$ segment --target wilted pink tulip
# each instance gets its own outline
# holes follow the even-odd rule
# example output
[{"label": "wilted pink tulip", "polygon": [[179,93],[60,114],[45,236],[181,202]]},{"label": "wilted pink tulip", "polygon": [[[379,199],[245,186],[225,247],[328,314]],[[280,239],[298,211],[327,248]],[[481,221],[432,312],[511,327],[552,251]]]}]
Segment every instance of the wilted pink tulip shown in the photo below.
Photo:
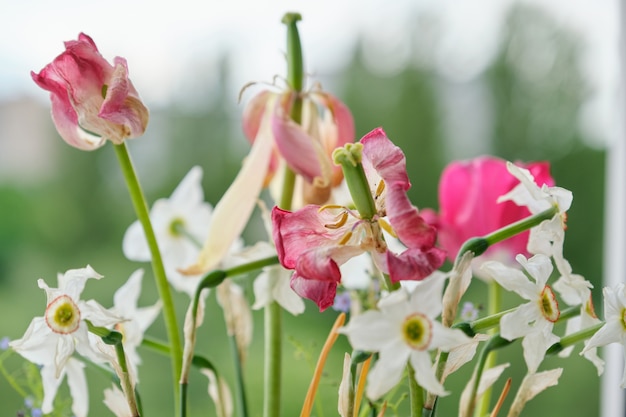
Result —
[{"label": "wilted pink tulip", "polygon": [[[281,157],[293,171],[304,179],[304,203],[324,204],[330,195],[330,190],[340,184],[343,178],[342,170],[331,162],[331,154],[334,149],[354,140],[355,130],[352,116],[348,108],[338,99],[329,93],[318,91],[301,92],[289,91],[277,93],[266,90],[253,97],[245,108],[243,116],[243,132],[250,141],[254,142],[259,133],[264,115],[270,117],[270,122],[266,124],[273,138],[274,146],[267,173],[266,184],[270,182],[279,166]],[[289,116],[298,93],[303,96],[301,123],[297,123]]]},{"label": "wilted pink tulip", "polygon": [[92,39],[82,32],[76,41],[65,42],[66,50],[38,73],[31,72],[32,79],[42,88],[50,92],[52,104],[52,118],[59,133],[68,144],[83,150],[95,150],[109,140],[119,145],[126,139],[137,137],[144,133],[148,120],[149,114],[128,76],[127,62],[124,58],[116,57],[112,66],[101,55]]},{"label": "wilted pink tulip", "polygon": [[[454,260],[462,244],[469,238],[485,235],[531,215],[526,207],[521,207],[510,201],[498,203],[498,198],[512,190],[520,181],[508,173],[505,161],[494,157],[482,156],[471,160],[453,162],[444,169],[439,186],[439,198],[440,212],[437,219],[431,219],[438,229],[439,243],[446,250],[450,260]],[[517,254],[527,254],[528,231],[491,246],[486,253],[486,257],[509,258],[512,262]],[[543,185],[554,186],[554,181],[550,174],[549,162],[536,162],[525,164],[515,163],[531,171],[539,186]]]}]

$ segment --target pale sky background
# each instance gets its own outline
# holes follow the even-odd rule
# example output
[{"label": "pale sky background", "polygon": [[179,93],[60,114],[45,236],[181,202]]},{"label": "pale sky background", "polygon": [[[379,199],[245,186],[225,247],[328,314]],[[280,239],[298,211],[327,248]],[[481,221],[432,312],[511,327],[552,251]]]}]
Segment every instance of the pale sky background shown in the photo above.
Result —
[{"label": "pale sky background", "polygon": [[[339,69],[346,63],[358,34],[363,34],[369,45],[382,47],[372,63],[379,71],[391,72],[403,62],[408,28],[415,24],[415,14],[423,12],[438,16],[443,24],[443,40],[433,63],[444,76],[459,82],[470,80],[485,67],[495,50],[504,15],[514,0],[275,0],[257,1],[249,0],[207,1],[181,0],[166,2],[155,0],[111,0],[107,1],[67,0],[0,0],[0,101],[26,95],[45,101],[48,97],[30,79],[29,71],[38,71],[63,50],[63,41],[73,39],[82,31],[93,38],[104,57],[111,61],[116,54],[127,58],[132,81],[149,106],[158,106],[197,88],[190,70],[191,61],[210,72],[217,57],[226,51],[231,53],[236,70],[231,74],[232,86],[242,86],[251,81],[271,81],[274,76],[286,72],[282,53],[285,46],[285,27],[279,21],[286,11],[297,11],[304,15],[300,27],[307,72],[323,74]],[[578,33],[585,43],[584,70],[590,77],[594,92],[582,115],[582,123],[595,140],[609,141],[615,119],[616,95],[618,88],[618,0],[519,0],[547,9],[557,22]]]}]

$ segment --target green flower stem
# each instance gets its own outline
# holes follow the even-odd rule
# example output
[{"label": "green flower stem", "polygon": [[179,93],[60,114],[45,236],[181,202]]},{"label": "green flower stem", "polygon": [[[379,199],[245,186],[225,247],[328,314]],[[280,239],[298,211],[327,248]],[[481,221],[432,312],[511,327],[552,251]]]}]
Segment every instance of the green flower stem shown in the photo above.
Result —
[{"label": "green flower stem", "polygon": [[603,322],[590,327],[571,334],[563,337],[562,336],[561,340],[550,347],[546,353],[550,355],[559,353],[566,348],[574,345],[579,342],[586,340],[595,334],[599,329],[603,327],[605,323]]},{"label": "green flower stem", "polygon": [[[501,308],[502,288],[498,282],[492,279],[488,284],[488,314],[491,315],[497,314]],[[492,390],[490,386],[484,393],[475,411],[475,417],[480,417],[488,414],[491,398]],[[485,367],[487,369],[493,368],[497,362],[497,351],[492,351],[487,357]],[[493,329],[488,333],[493,335],[497,332]]]},{"label": "green flower stem", "polygon": [[115,348],[118,362],[122,371],[122,375],[120,375],[120,382],[133,417],[139,417],[140,415],[138,408],[135,390],[132,383],[128,369],[124,350],[122,342],[120,340],[115,344]]},{"label": "green flower stem", "polygon": [[287,80],[291,89],[297,92],[303,91],[304,83],[304,67],[302,49],[297,24],[302,18],[299,13],[287,13],[283,16],[282,21],[287,27]]},{"label": "green flower stem", "polygon": [[478,361],[475,368],[474,375],[474,381],[466,415],[471,415],[475,406],[475,400],[481,378],[487,362],[487,359],[490,353],[495,350],[508,345],[513,342],[502,338],[496,333],[484,346],[479,355]]},{"label": "green flower stem", "polygon": [[419,417],[421,416],[424,404],[424,393],[423,389],[417,382],[415,378],[415,372],[413,368],[409,362],[407,365],[409,384],[410,410],[411,410],[410,415],[412,417]]},{"label": "green flower stem", "polygon": [[136,214],[143,228],[150,251],[153,272],[159,296],[163,304],[163,313],[168,339],[171,346],[171,362],[175,402],[179,403],[178,383],[182,368],[182,351],[181,342],[174,305],[159,249],[149,215],[147,204],[127,148],[125,142],[113,146],[126,182]]},{"label": "green flower stem", "polygon": [[[282,356],[282,326],[281,307],[273,300],[264,308],[264,341],[265,354],[264,361],[264,402],[263,417],[280,417],[281,391]],[[303,90],[304,82],[303,55],[297,26],[297,22],[301,20],[301,15],[297,13],[286,13],[281,21],[287,26],[287,80],[290,87],[296,94],[290,115],[294,122],[300,124],[302,119],[302,99],[299,93]],[[285,170],[282,194],[278,206],[286,211],[291,209],[295,183],[295,174],[288,166]]]},{"label": "green flower stem", "polygon": [[544,221],[551,219],[558,214],[559,210],[557,206],[552,206],[549,209],[506,226],[482,237],[478,237],[470,239],[463,244],[457,256],[457,261],[460,260],[463,254],[468,251],[472,251],[476,257],[481,255],[492,245],[507,239],[538,225]]},{"label": "green flower stem", "polygon": [[248,415],[247,399],[244,381],[243,369],[242,364],[241,358],[238,351],[237,343],[235,335],[232,335],[229,337],[231,350],[234,360],[235,371],[236,381],[236,401],[238,405],[239,413],[240,417],[247,417]]}]

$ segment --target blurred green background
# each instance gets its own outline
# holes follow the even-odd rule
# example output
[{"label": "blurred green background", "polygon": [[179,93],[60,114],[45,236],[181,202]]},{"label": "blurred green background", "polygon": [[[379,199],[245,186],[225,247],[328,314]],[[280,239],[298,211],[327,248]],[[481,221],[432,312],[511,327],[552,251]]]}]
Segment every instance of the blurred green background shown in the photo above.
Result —
[{"label": "blurred green background", "polygon": [[[444,166],[452,160],[472,157],[486,152],[511,160],[549,160],[558,185],[574,191],[574,202],[568,216],[565,252],[575,271],[595,283],[594,300],[600,306],[605,150],[590,145],[580,128],[579,113],[591,90],[580,68],[581,44],[576,36],[561,27],[547,14],[530,6],[516,6],[509,11],[496,56],[486,70],[468,82],[455,82],[442,76],[422,59],[436,53],[425,32],[420,51],[409,64],[390,72],[375,71],[367,62],[370,52],[363,41],[357,45],[341,72],[319,75],[326,88],[344,100],[354,113],[358,137],[380,125],[407,156],[412,201],[419,207],[437,208],[437,181]],[[156,294],[149,265],[127,261],[120,250],[123,233],[135,218],[111,145],[87,154],[64,144],[47,118],[44,124],[55,161],[54,173],[37,182],[0,184],[0,336],[21,337],[32,317],[44,313],[45,295],[35,284],[38,277],[54,285],[57,273],[89,264],[106,278],[98,282],[89,282],[84,295],[110,307],[115,289],[138,267],[147,268],[140,305],[154,304]],[[212,99],[190,107],[177,104],[151,109],[151,122],[144,138],[128,142],[149,202],[168,196],[192,165],[203,167],[206,200],[215,205],[235,175],[248,148],[239,126],[242,107],[231,94],[229,55],[224,54],[217,80],[203,82],[201,71],[197,72],[198,82],[213,89]],[[299,317],[284,316],[284,416],[299,415],[314,363],[337,313],[331,310],[321,313],[309,302],[306,313]],[[548,357],[540,369],[566,366],[559,384],[529,403],[523,415],[551,415],[588,416],[597,415],[600,383],[593,366],[578,356],[579,345],[570,359]],[[169,360],[144,349],[140,389],[147,417],[172,416]],[[213,360],[232,383],[233,368],[220,310],[211,296],[206,321],[198,336],[198,352]],[[262,415],[262,312],[256,311],[253,343],[245,370],[252,417]],[[341,336],[326,367],[314,416],[336,416],[336,395],[344,352],[350,348]],[[214,408],[206,394],[207,379],[195,372],[191,378],[190,416],[214,416]],[[519,342],[501,351],[500,359],[513,363],[495,389],[500,390],[507,375],[513,378],[512,394],[517,389],[525,371]],[[96,370],[87,368],[92,416],[109,415],[101,402],[103,389],[111,383]],[[0,396],[4,415],[14,415],[24,402],[1,377]],[[472,369],[468,366],[450,378],[446,389],[459,393]],[[477,281],[465,298],[479,305],[486,301],[486,286]],[[440,402],[442,417],[457,414],[456,394]],[[251,244],[265,236],[257,220],[246,231],[246,242]],[[7,370],[15,371],[22,367],[22,359],[13,354],[3,363]],[[416,19],[415,31],[438,26],[436,20]],[[148,332],[155,337],[166,338],[161,318]],[[186,308],[187,297],[179,294],[175,297],[181,319]],[[452,122],[447,116],[451,108],[465,101],[466,105]],[[511,305],[519,300],[511,295],[504,300]],[[407,413],[403,405],[398,414]],[[68,395],[64,386],[60,395]]]}]

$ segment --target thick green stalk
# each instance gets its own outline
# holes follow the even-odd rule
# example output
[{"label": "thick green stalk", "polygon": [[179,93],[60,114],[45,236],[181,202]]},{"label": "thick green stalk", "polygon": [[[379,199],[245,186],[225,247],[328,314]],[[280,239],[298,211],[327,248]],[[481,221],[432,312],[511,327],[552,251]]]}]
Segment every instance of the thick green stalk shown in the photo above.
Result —
[{"label": "thick green stalk", "polygon": [[424,404],[424,393],[423,389],[417,382],[415,378],[415,372],[413,368],[410,363],[407,365],[409,384],[410,408],[410,417],[421,417]]},{"label": "thick green stalk", "polygon": [[[488,314],[490,315],[497,314],[501,308],[502,288],[495,280],[491,280],[488,284]],[[488,388],[484,393],[475,411],[475,417],[482,417],[488,413],[491,400],[492,389]],[[485,367],[487,369],[493,368],[497,362],[497,351],[492,351],[487,357]],[[488,334],[493,335],[497,332],[493,328]]]},{"label": "thick green stalk", "polygon": [[[282,356],[282,326],[281,307],[273,300],[265,307],[264,314],[265,332],[264,389],[264,404],[263,417],[280,417],[281,391]],[[301,16],[296,13],[286,13],[281,21],[287,26],[287,82],[296,95],[290,115],[293,121],[299,124],[301,120],[302,106],[302,99],[300,95],[304,85],[304,76],[302,50],[297,26],[297,22],[301,20]],[[295,175],[292,170],[287,167],[285,173],[282,194],[279,204],[280,209],[291,210],[295,179]]]},{"label": "thick green stalk", "polygon": [[169,342],[171,346],[171,360],[173,384],[175,401],[178,403],[180,399],[178,389],[178,383],[182,367],[182,351],[180,335],[173,301],[156,238],[151,223],[147,204],[128,151],[126,144],[114,145],[115,151],[126,182],[136,215],[143,228],[150,251],[152,267],[157,289],[163,305],[163,315]]}]

